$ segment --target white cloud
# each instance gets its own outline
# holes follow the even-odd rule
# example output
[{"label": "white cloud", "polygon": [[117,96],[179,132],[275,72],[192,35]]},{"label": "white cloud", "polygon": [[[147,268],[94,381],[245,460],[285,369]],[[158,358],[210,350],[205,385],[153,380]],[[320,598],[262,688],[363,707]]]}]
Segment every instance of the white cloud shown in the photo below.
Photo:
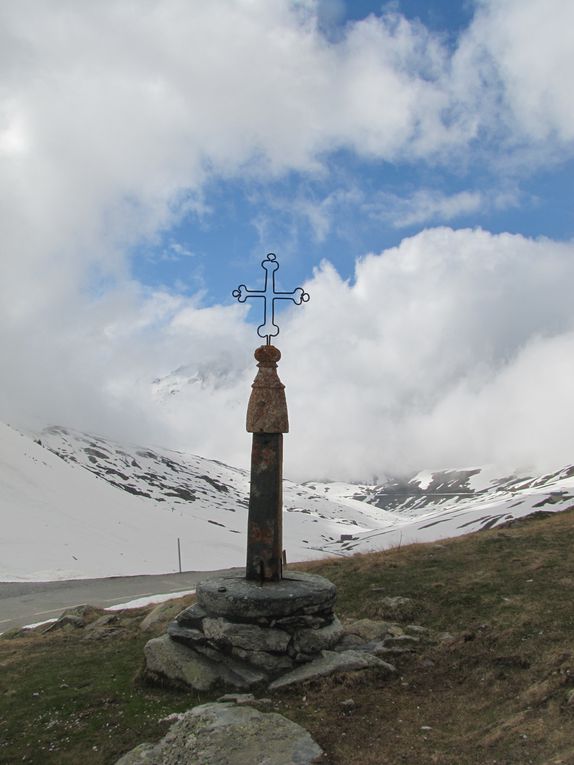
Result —
[{"label": "white cloud", "polygon": [[[314,3],[222,1],[199,4],[170,0],[138,4],[66,2],[55,8],[37,0],[24,0],[0,6],[0,163],[0,229],[9,267],[0,274],[0,303],[6,312],[22,313],[22,297],[13,282],[26,282],[28,302],[45,307],[55,289],[57,303],[95,268],[108,278],[124,278],[127,246],[170,225],[189,205],[183,190],[198,190],[213,174],[263,178],[291,170],[320,173],[322,157],[332,149],[349,148],[363,156],[386,160],[457,157],[485,130],[498,135],[513,114],[512,135],[569,139],[573,124],[566,72],[571,69],[572,46],[567,45],[571,3],[553,1],[553,14],[539,0],[484,4],[453,57],[423,26],[393,13],[349,24],[341,38],[330,42],[318,32]],[[320,239],[325,229],[325,212],[315,207],[308,215]],[[33,287],[39,276],[43,289]]]},{"label": "white cloud", "polygon": [[[573,12],[571,3],[508,0],[481,4],[477,17],[454,56],[423,27],[394,14],[350,24],[339,38],[329,40],[318,31],[314,3],[256,0],[106,2],[22,0],[0,5],[0,339],[3,365],[3,417],[11,421],[36,415],[71,424],[179,444],[232,461],[243,459],[247,438],[240,428],[253,370],[247,349],[252,335],[240,306],[203,308],[198,300],[142,288],[131,279],[129,256],[133,243],[152,238],[178,220],[212,177],[266,178],[292,171],[325,175],[324,157],[333,150],[346,149],[375,160],[447,161],[472,149],[480,137],[561,148],[572,139],[572,104],[563,72],[572,70],[572,49],[567,43]],[[471,458],[490,461],[487,445],[507,460],[567,458],[569,414],[560,385],[569,368],[560,351],[570,347],[572,246],[478,232],[437,229],[405,241],[398,249],[361,260],[352,286],[325,265],[308,285],[313,300],[285,326],[285,370],[295,426],[287,451],[291,471],[359,476],[383,470]],[[150,381],[183,365],[192,365],[218,368],[222,384],[194,382],[167,410],[155,400]],[[420,197],[403,213],[415,223],[473,210],[476,196]],[[326,204],[300,203],[319,240],[333,220],[333,198]],[[500,412],[510,383],[521,386],[504,416],[486,424],[481,411]],[[543,362],[553,375],[544,418],[538,402]],[[560,436],[545,452],[540,435],[547,421]],[[523,417],[537,417],[531,440],[524,435]],[[194,213],[206,214],[200,200]]]},{"label": "white cloud", "polygon": [[[574,411],[570,405],[574,339],[574,314],[570,286],[574,277],[574,245],[467,229],[436,228],[404,240],[400,246],[358,261],[355,282],[345,282],[327,262],[306,285],[312,301],[282,315],[280,374],[287,387],[292,429],[286,441],[287,476],[308,478],[325,476],[358,479],[421,468],[495,462],[506,468],[544,468],[571,462],[574,449]],[[249,459],[249,438],[244,430],[245,409],[255,369],[250,350],[256,343],[254,326],[245,324],[246,306],[204,308],[163,293],[145,297],[134,286],[129,306],[123,294],[116,304],[111,295],[57,333],[57,342],[38,332],[26,344],[20,336],[12,348],[3,345],[12,374],[3,402],[23,402],[41,412],[58,421],[137,440],[150,440],[244,465]],[[170,378],[177,393],[170,396]]]},{"label": "white cloud", "polygon": [[[570,362],[557,351],[573,347],[574,317],[569,286],[574,275],[574,246],[476,230],[431,229],[402,242],[401,246],[358,262],[355,284],[344,283],[330,267],[318,273],[308,288],[312,296],[303,316],[295,316],[284,341],[286,375],[294,380],[288,391],[299,420],[292,461],[300,471],[311,464],[327,475],[369,476],[385,471],[496,460],[509,466],[571,461],[574,448],[574,417],[566,393]],[[539,434],[554,431],[557,439],[551,444]],[[526,373],[540,365],[536,374]],[[338,445],[326,450],[325,443]]]},{"label": "white cloud", "polygon": [[0,5],[1,97],[0,223],[3,251],[11,254],[0,264],[0,307],[10,317],[22,317],[74,299],[78,283],[94,280],[94,272],[106,281],[128,277],[126,255],[130,245],[170,226],[189,205],[189,190],[199,192],[205,180],[214,176],[270,177],[288,170],[320,171],[322,153],[341,146],[389,159],[412,150],[421,155],[453,140],[458,128],[445,132],[440,125],[440,111],[445,98],[437,81],[443,54],[428,32],[397,17],[371,18],[351,26],[343,39],[330,44],[318,31],[312,3],[230,1],[192,4],[171,0],[139,4],[66,2],[55,8],[35,0]]},{"label": "white cloud", "polygon": [[568,0],[483,0],[478,6],[478,11],[467,38],[460,47],[473,49],[476,61],[480,56],[480,51],[491,57],[503,87],[503,100],[512,115],[512,132],[519,137],[541,141],[553,138],[569,144],[574,138],[574,105],[570,75],[574,68],[574,47],[572,39],[574,24],[574,4]]},{"label": "white cloud", "polygon": [[436,190],[422,189],[415,192],[411,197],[403,198],[389,194],[382,194],[375,202],[370,204],[370,213],[376,217],[388,220],[396,229],[436,221],[449,221],[459,216],[475,212],[486,206],[483,196],[480,192],[464,191],[449,195]]},{"label": "white cloud", "polygon": [[493,190],[489,192],[467,190],[450,194],[445,193],[437,189],[421,188],[409,196],[401,196],[387,192],[381,192],[371,197],[368,201],[362,200],[361,208],[374,219],[384,221],[396,228],[403,228],[430,223],[451,221],[457,218],[479,212],[487,212],[493,209],[499,210],[517,206],[519,197],[517,192],[512,190]]}]

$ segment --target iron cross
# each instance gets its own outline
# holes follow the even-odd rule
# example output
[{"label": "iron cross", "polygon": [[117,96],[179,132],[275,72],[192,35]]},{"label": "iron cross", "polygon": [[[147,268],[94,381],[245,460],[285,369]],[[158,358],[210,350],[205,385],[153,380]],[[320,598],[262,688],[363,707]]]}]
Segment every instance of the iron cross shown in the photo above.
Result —
[{"label": "iron cross", "polygon": [[[283,299],[291,300],[298,305],[309,300],[309,294],[299,287],[290,292],[280,292],[275,290],[275,274],[279,267],[275,253],[269,253],[261,264],[265,272],[265,281],[263,290],[250,290],[243,284],[233,291],[232,295],[242,303],[251,297],[263,298],[264,306],[263,323],[257,328],[258,336],[266,338],[266,345],[271,345],[271,338],[277,336],[280,331],[274,320],[275,301]],[[268,310],[268,298],[271,305],[270,316]]]}]

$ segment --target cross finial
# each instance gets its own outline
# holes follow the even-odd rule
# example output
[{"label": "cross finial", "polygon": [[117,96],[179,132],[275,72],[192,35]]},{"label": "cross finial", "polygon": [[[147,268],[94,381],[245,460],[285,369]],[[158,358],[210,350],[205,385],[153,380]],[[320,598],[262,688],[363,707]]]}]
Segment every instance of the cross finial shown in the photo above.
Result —
[{"label": "cross finial", "polygon": [[[282,299],[292,300],[297,306],[310,299],[309,294],[299,287],[290,292],[278,292],[275,288],[275,274],[279,267],[275,253],[269,253],[261,264],[265,272],[265,281],[263,290],[250,290],[243,283],[231,293],[241,304],[249,298],[254,297],[263,298],[264,308],[263,323],[257,327],[258,336],[266,339],[266,345],[271,345],[271,338],[277,336],[280,331],[274,320],[275,301]],[[268,297],[272,306],[268,312]]]}]

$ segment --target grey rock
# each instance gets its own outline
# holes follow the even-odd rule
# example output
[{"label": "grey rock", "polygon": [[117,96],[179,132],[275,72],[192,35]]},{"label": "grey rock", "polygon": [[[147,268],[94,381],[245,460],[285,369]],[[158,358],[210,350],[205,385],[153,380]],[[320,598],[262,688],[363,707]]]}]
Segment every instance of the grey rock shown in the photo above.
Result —
[{"label": "grey rock", "polygon": [[397,636],[389,636],[384,639],[384,643],[386,647],[395,647],[414,646],[420,642],[420,638],[410,635],[401,635]]},{"label": "grey rock", "polygon": [[44,629],[43,632],[48,632],[57,631],[69,627],[76,629],[82,629],[85,625],[85,620],[80,616],[69,614],[64,614]]},{"label": "grey rock", "polygon": [[314,654],[309,654],[293,652],[292,657],[298,664],[312,661],[318,657]]},{"label": "grey rock", "polygon": [[269,690],[277,690],[285,687],[310,681],[327,675],[344,673],[374,668],[383,672],[387,675],[397,672],[394,666],[368,653],[354,650],[342,652],[324,651],[321,657],[309,663],[303,665],[277,679],[269,685]]},{"label": "grey rock", "polygon": [[271,626],[276,626],[286,630],[292,634],[295,631],[301,629],[317,629],[326,626],[332,622],[334,617],[332,611],[328,611],[325,615],[316,614],[312,615],[301,614],[272,620]]},{"label": "grey rock", "polygon": [[412,624],[404,627],[405,633],[410,634],[423,638],[428,636],[432,633],[430,629],[416,624]]},{"label": "grey rock", "polygon": [[212,618],[208,617],[203,620],[203,632],[206,637],[217,645],[237,647],[253,651],[268,651],[285,652],[290,641],[290,635],[286,632],[279,629],[265,628],[252,624],[235,623],[222,618]]},{"label": "grey rock", "polygon": [[355,650],[365,651],[373,655],[381,657],[385,656],[389,657],[394,656],[399,656],[403,654],[411,654],[413,649],[409,647],[389,647],[386,641],[368,641]]},{"label": "grey rock", "polygon": [[118,632],[122,627],[122,619],[118,613],[108,613],[91,623],[86,625],[85,632],[83,639],[88,641],[93,640],[101,640],[112,636]]},{"label": "grey rock", "polygon": [[240,705],[246,705],[267,706],[271,704],[273,700],[264,697],[260,698],[256,698],[252,693],[228,693],[217,699],[217,702],[231,702]]},{"label": "grey rock", "polygon": [[166,635],[150,640],[145,646],[144,651],[146,666],[146,674],[153,679],[159,678],[167,680],[171,684],[178,686],[185,686],[201,690],[209,690],[219,681],[220,677],[218,670],[210,661],[194,653],[190,649],[178,644]]},{"label": "grey rock", "polygon": [[397,621],[408,621],[414,618],[420,610],[416,603],[411,598],[400,596],[388,596],[383,598],[379,601],[378,608],[381,616]]},{"label": "grey rock", "polygon": [[73,615],[82,617],[85,623],[88,623],[105,614],[105,609],[87,604],[81,604],[69,608],[64,611],[62,615]]},{"label": "grey rock", "polygon": [[365,644],[365,640],[364,639],[355,634],[349,634],[345,633],[342,637],[332,649],[339,652],[344,650],[358,649]]},{"label": "grey rock", "polygon": [[311,654],[318,653],[323,650],[332,648],[343,636],[344,629],[339,619],[335,617],[330,625],[317,629],[304,629],[296,632],[293,641],[293,646],[297,653]]},{"label": "grey rock", "polygon": [[250,693],[227,693],[217,699],[217,702],[222,703],[226,702],[240,704],[252,703],[256,701],[256,699],[254,695]]},{"label": "grey rock", "polygon": [[140,629],[143,631],[149,631],[154,630],[161,626],[166,622],[174,618],[180,610],[181,606],[172,602],[168,601],[159,604],[144,618],[140,624]]},{"label": "grey rock", "polygon": [[116,613],[107,613],[102,616],[96,620],[87,625],[86,630],[88,632],[101,630],[104,628],[108,629],[111,627],[117,627],[120,623],[120,616]]},{"label": "grey rock", "polygon": [[224,662],[228,659],[230,655],[229,653],[225,653],[221,650],[205,642],[206,643],[197,643],[190,647],[198,653],[208,658],[216,663]]},{"label": "grey rock", "polygon": [[196,602],[194,604],[180,612],[176,617],[177,623],[182,627],[194,629],[201,629],[203,619],[208,615],[204,608]]},{"label": "grey rock", "polygon": [[154,751],[156,747],[152,744],[146,743],[142,743],[119,759],[115,765],[157,765],[157,761],[155,758]]},{"label": "grey rock", "polygon": [[211,614],[231,618],[237,618],[244,621],[261,617],[266,619],[283,618],[296,614],[310,615],[332,610],[336,595],[336,586],[323,577],[299,572],[289,572],[281,581],[261,584],[236,575],[228,575],[202,581],[197,586],[196,590],[199,604]]},{"label": "grey rock", "polygon": [[392,631],[392,625],[385,621],[366,619],[362,619],[351,622],[345,625],[345,633],[349,635],[355,635],[364,640],[379,640],[388,636]]},{"label": "grey rock", "polygon": [[198,643],[205,643],[207,639],[201,630],[194,628],[181,626],[178,621],[172,621],[167,628],[167,632],[173,639],[190,646],[194,647]]},{"label": "grey rock", "polygon": [[250,651],[239,648],[233,648],[231,654],[235,657],[267,672],[275,674],[293,669],[294,664],[291,658],[287,654],[277,655],[262,651]]},{"label": "grey rock", "polygon": [[148,641],[144,649],[146,667],[145,674],[150,680],[161,680],[177,687],[185,687],[205,691],[221,684],[228,687],[239,689],[248,689],[265,681],[268,677],[259,670],[246,666],[230,658],[223,662],[216,662],[186,646],[180,645],[166,635]]},{"label": "grey rock", "polygon": [[156,745],[141,745],[117,761],[116,765],[310,765],[318,762],[324,753],[306,730],[277,713],[263,713],[249,706],[239,706],[235,704],[214,703],[195,707],[174,724],[164,738]]}]

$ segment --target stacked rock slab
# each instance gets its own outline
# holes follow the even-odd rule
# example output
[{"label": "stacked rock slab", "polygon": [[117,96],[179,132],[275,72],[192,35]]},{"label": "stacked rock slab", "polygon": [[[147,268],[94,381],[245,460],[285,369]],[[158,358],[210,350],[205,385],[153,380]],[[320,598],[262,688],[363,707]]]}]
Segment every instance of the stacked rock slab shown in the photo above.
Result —
[{"label": "stacked rock slab", "polygon": [[[197,589],[197,603],[182,612],[168,627],[169,639],[185,647],[188,661],[196,660],[203,668],[208,669],[226,686],[243,688],[269,682],[303,664],[314,660],[339,641],[343,633],[343,628],[333,611],[336,594],[336,587],[325,578],[300,572],[290,572],[279,582],[259,584],[234,575],[219,577],[201,582]],[[148,670],[154,673],[153,650],[148,657]],[[197,687],[191,676],[184,681],[188,686]],[[204,672],[198,689],[205,690]]]}]

